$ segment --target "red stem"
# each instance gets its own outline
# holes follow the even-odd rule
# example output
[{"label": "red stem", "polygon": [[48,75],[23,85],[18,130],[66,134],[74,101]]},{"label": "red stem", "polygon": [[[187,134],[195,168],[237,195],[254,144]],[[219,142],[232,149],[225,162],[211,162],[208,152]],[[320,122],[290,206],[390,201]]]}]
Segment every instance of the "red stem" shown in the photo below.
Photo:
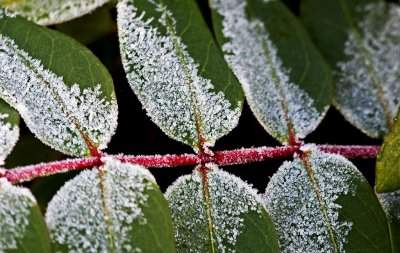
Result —
[{"label": "red stem", "polygon": [[[213,156],[206,156],[193,154],[171,155],[137,156],[126,156],[118,155],[112,157],[126,163],[133,163],[147,167],[160,168],[165,167],[188,166],[194,166],[199,164],[214,163],[222,166],[238,164],[243,164],[263,161],[276,158],[288,158],[293,156],[293,154],[299,151],[299,147],[288,146],[290,147],[274,147],[244,148],[235,150],[225,151],[216,151]],[[68,171],[94,167],[102,164],[102,157],[92,157],[86,158],[69,159],[57,162],[45,163],[29,166],[16,168],[5,171],[4,176],[0,172],[0,177],[6,177],[12,183],[18,183],[31,180],[35,178]],[[322,145],[317,147],[324,152],[340,154],[349,158],[375,158],[380,148],[379,146],[344,146]]]}]

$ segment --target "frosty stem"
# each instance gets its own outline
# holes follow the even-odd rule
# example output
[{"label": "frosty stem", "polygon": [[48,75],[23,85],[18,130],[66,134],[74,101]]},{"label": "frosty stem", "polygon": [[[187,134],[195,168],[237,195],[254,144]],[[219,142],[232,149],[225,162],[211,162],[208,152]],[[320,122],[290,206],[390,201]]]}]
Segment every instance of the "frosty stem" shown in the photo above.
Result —
[{"label": "frosty stem", "polygon": [[[300,151],[300,146],[289,146],[287,147],[269,147],[247,148],[225,151],[217,151],[211,156],[204,156],[195,154],[165,155],[140,156],[108,155],[123,162],[137,164],[146,167],[158,168],[184,166],[194,166],[200,164],[212,163],[223,166],[238,164],[243,164],[262,161],[279,158],[289,158]],[[98,156],[94,157],[80,158],[47,163],[43,163],[24,167],[19,167],[8,170],[0,170],[0,177],[4,177],[12,183],[18,183],[31,180],[38,177],[42,177],[54,174],[98,166],[102,165],[102,158]],[[342,155],[348,158],[375,158],[379,150],[380,146],[349,146],[327,145],[318,145],[317,147],[322,151],[329,153],[333,153]]]}]

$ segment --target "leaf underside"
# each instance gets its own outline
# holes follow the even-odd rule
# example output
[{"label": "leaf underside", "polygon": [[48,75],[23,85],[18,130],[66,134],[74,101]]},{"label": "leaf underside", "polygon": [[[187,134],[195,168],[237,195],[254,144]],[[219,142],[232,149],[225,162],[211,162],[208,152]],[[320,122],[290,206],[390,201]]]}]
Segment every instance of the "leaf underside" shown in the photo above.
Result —
[{"label": "leaf underside", "polygon": [[336,91],[334,103],[348,121],[370,136],[377,138],[385,136],[389,129],[400,105],[400,51],[400,6],[396,3],[389,3],[379,0],[360,0],[356,1],[342,0],[307,0],[302,2],[302,17],[316,43],[334,70],[336,81]]},{"label": "leaf underside", "polygon": [[88,143],[103,150],[107,145],[115,131],[117,123],[117,106],[112,79],[107,70],[89,50],[70,38],[53,30],[38,26],[12,14],[8,11],[0,9],[0,60],[2,68],[0,70],[0,98],[2,98],[18,111],[32,132],[44,143],[66,154],[77,156],[90,155],[90,148]]},{"label": "leaf underside", "polygon": [[176,252],[173,238],[173,228],[170,211],[168,204],[155,182],[153,176],[144,168],[130,164],[124,164],[112,159],[107,159],[102,167],[84,171],[76,177],[65,184],[50,202],[46,214],[46,220],[50,230],[53,248],[58,252]]},{"label": "leaf underside", "polygon": [[6,158],[11,152],[17,141],[19,137],[19,126],[18,128],[19,120],[19,115],[14,109],[10,107],[0,98],[0,166],[3,165]]},{"label": "leaf underside", "polygon": [[271,179],[266,189],[265,200],[267,208],[276,227],[281,246],[281,252],[391,252],[391,248],[386,217],[373,191],[356,167],[343,157],[337,155],[327,154],[311,149],[304,158],[297,158],[292,162],[286,162]]},{"label": "leaf underside", "polygon": [[331,102],[332,94],[332,82],[329,68],[315,48],[301,24],[280,1],[243,0],[211,0],[212,14],[214,29],[227,61],[242,84],[248,102],[253,112],[259,121],[270,134],[281,142],[288,143],[292,137],[303,138],[315,129],[325,114]]},{"label": "leaf underside", "polygon": [[197,169],[190,175],[180,177],[176,182],[167,189],[166,196],[169,202],[175,227],[175,236],[178,252],[276,252],[280,252],[274,227],[257,194],[250,186],[238,178],[220,170],[215,166],[209,168],[205,179],[205,174]]},{"label": "leaf underside", "polygon": [[118,23],[121,54],[128,80],[130,85],[151,118],[168,136],[191,146],[198,152],[202,146],[212,146],[216,140],[230,131],[236,126],[240,115],[243,102],[243,94],[239,83],[225,62],[194,0],[179,0],[173,1],[151,0],[147,1],[123,0],[118,3]]}]

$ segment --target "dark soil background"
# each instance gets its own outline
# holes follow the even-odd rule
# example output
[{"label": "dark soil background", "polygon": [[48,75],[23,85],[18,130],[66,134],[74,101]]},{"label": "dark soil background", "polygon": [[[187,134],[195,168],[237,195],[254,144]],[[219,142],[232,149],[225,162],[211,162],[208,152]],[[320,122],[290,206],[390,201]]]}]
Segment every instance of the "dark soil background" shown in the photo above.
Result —
[{"label": "dark soil background", "polygon": [[[192,153],[191,148],[187,146],[168,138],[147,116],[140,103],[130,88],[125,76],[119,53],[117,32],[115,26],[112,30],[87,46],[96,54],[109,70],[114,80],[119,107],[119,123],[117,131],[106,152],[112,154],[131,154],[135,155],[172,154]],[[318,128],[304,140],[308,143],[354,145],[380,145],[382,141],[370,138],[347,122],[336,109],[330,108],[326,116]],[[279,146],[278,142],[267,133],[254,117],[247,104],[245,104],[238,126],[230,133],[219,140],[213,150],[226,150],[244,147],[273,146]],[[63,159],[63,155],[50,149],[34,139],[22,121],[22,137],[16,148],[7,161],[7,167]],[[284,160],[277,159],[258,163],[234,166],[229,166],[222,168],[227,171],[238,176],[252,185],[263,193],[270,178],[282,163]],[[31,188],[42,208],[46,207],[48,201],[66,180],[77,174],[76,172],[52,176],[44,179],[38,179],[26,184]],[[175,168],[166,168],[150,169],[163,191],[176,180],[179,176],[191,173],[194,167],[179,167]],[[352,161],[361,171],[370,183],[374,186],[374,177],[375,159],[358,159]],[[207,0],[197,0],[207,22],[211,24]],[[300,0],[286,0],[285,2],[295,15],[298,15]],[[115,10],[111,10],[115,21]]]}]

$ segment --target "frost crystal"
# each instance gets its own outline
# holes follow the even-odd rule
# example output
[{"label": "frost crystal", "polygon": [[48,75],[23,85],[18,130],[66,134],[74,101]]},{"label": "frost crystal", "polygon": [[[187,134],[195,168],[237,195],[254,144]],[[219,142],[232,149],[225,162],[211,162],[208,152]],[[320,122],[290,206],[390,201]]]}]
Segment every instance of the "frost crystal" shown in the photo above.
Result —
[{"label": "frost crystal", "polygon": [[22,16],[39,24],[44,25],[49,25],[64,22],[86,14],[101,6],[110,1],[111,0],[26,0],[24,1],[8,1],[12,3],[3,3],[3,6],[8,8],[12,10],[16,13]]},{"label": "frost crystal", "polygon": [[18,111],[32,132],[45,143],[60,151],[68,154],[81,156],[90,152],[80,130],[96,145],[103,150],[116,130],[118,109],[114,95],[109,102],[102,95],[100,84],[95,87],[81,90],[77,83],[69,87],[64,83],[63,78],[44,68],[39,60],[31,58],[27,53],[22,50],[8,37],[0,35],[0,96]]},{"label": "frost crystal", "polygon": [[[200,67],[187,51],[187,47],[177,35],[175,30],[176,20],[162,3],[148,2],[153,5],[160,18],[156,20],[152,17],[147,16],[145,12],[139,12],[131,0],[121,0],[118,5],[118,22],[122,57],[129,83],[147,111],[148,114],[157,125],[172,138],[183,142],[197,149],[199,145],[199,133],[203,136],[206,145],[212,146],[217,139],[225,134],[235,127],[240,116],[241,104],[237,104],[233,110],[230,102],[225,97],[223,92],[216,93],[210,80],[203,78],[200,74]],[[151,22],[156,23],[159,27],[154,27]],[[159,31],[165,29],[165,36]]]},{"label": "frost crystal", "polygon": [[12,18],[16,17],[16,14],[15,13],[8,10],[9,9],[4,9],[0,7],[0,19],[2,19],[5,15],[5,17]]},{"label": "frost crystal", "polygon": [[11,152],[19,137],[19,127],[15,125],[14,126],[9,123],[5,122],[4,120],[8,118],[10,116],[7,114],[1,114],[0,112],[0,165],[3,165],[6,158],[10,152]]},{"label": "frost crystal", "polygon": [[[309,252],[307,253],[333,252],[334,250],[327,227],[327,223],[317,196],[315,192],[309,176],[302,160],[298,158],[291,162],[285,162],[271,179],[267,187],[265,195],[266,206],[276,227],[281,246],[282,252],[298,253]],[[339,212],[342,207],[335,202],[339,196],[350,194],[354,195],[356,191],[354,181],[362,175],[349,161],[342,157],[337,155],[325,154],[317,151],[313,151],[308,155],[308,160],[317,184],[318,189],[323,199],[326,212],[329,219],[329,224],[333,231],[337,246],[340,252],[344,252],[344,246],[347,241],[346,238],[352,228],[352,221],[339,221]]]},{"label": "frost crystal", "polygon": [[387,215],[390,219],[394,219],[400,221],[400,190],[398,190],[393,192],[385,193],[378,194],[379,201],[380,201]]},{"label": "frost crystal", "polygon": [[348,39],[345,44],[344,52],[348,60],[337,63],[337,78],[335,102],[346,118],[366,133],[374,137],[383,136],[388,130],[388,115],[391,119],[395,116],[400,104],[400,31],[400,7],[394,4],[388,6],[384,3],[370,4],[358,10],[366,13],[365,19],[359,22],[358,26],[360,30],[360,34],[352,30],[348,31]]},{"label": "frost crystal", "polygon": [[148,197],[144,191],[154,189],[155,178],[147,170],[137,165],[124,164],[112,159],[106,158],[104,167],[100,168],[103,175],[101,180],[98,167],[92,170],[84,171],[75,178],[65,184],[49,204],[46,216],[46,220],[49,227],[52,241],[57,245],[68,248],[68,252],[72,253],[77,252],[110,252],[109,234],[112,233],[115,252],[140,252],[140,249],[130,244],[131,236],[134,232],[134,224],[145,225],[147,221],[142,211],[142,207],[146,206]]},{"label": "frost crystal", "polygon": [[18,241],[22,239],[25,235],[25,231],[29,224],[30,223],[28,218],[31,212],[31,208],[36,204],[36,202],[32,194],[26,189],[14,186],[5,179],[0,179],[0,252],[8,252],[9,250],[16,249]]},{"label": "frost crystal", "polygon": [[255,18],[251,19],[246,15],[246,7],[247,1],[243,0],[211,0],[211,8],[215,9],[223,18],[222,24],[223,28],[222,33],[229,41],[222,46],[227,61],[230,65],[243,86],[248,102],[254,113],[264,128],[276,138],[282,142],[287,142],[289,134],[288,125],[288,120],[291,123],[298,138],[303,138],[315,129],[327,108],[321,113],[316,110],[314,100],[303,90],[289,80],[289,74],[290,70],[284,67],[278,55],[277,49],[273,44],[263,23]]},{"label": "frost crystal", "polygon": [[240,179],[220,170],[214,165],[207,175],[207,184],[210,213],[212,218],[212,224],[213,236],[210,243],[209,222],[202,175],[197,169],[192,173],[194,174],[181,177],[171,186],[167,190],[166,197],[172,210],[177,248],[184,252],[208,252],[207,248],[211,243],[216,245],[218,252],[235,252],[236,239],[241,235],[244,225],[244,220],[243,215],[251,211],[262,212],[262,203],[258,196],[256,191]]}]

